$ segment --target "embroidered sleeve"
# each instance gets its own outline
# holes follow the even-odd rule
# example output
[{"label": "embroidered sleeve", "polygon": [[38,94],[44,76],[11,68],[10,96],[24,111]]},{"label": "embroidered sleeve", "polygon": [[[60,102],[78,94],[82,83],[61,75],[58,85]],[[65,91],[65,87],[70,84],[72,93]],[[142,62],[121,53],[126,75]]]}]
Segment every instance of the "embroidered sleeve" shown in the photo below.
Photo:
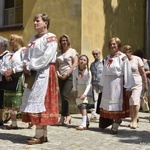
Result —
[{"label": "embroidered sleeve", "polygon": [[45,67],[50,63],[54,63],[56,58],[57,48],[57,40],[56,36],[52,34],[48,34],[48,36],[43,37],[40,39],[38,40],[40,40],[40,44],[39,45],[35,43],[34,47],[33,48],[33,53],[27,67],[29,67],[26,69],[30,70],[32,69],[35,70],[39,70]]},{"label": "embroidered sleeve", "polygon": [[89,71],[91,70],[87,71],[88,75],[88,77],[86,85],[86,89],[85,90],[84,95],[87,95],[90,90],[91,86],[91,78],[92,80],[91,75],[91,71]]},{"label": "embroidered sleeve", "polygon": [[52,37],[47,37],[46,39],[48,44],[49,43],[55,41],[57,42],[57,40],[56,36],[50,36]]},{"label": "embroidered sleeve", "polygon": [[14,56],[12,62],[12,68],[14,73],[18,72],[22,72],[23,70],[23,60],[26,49],[27,48],[23,47],[22,48],[18,50],[18,51],[14,53]]}]

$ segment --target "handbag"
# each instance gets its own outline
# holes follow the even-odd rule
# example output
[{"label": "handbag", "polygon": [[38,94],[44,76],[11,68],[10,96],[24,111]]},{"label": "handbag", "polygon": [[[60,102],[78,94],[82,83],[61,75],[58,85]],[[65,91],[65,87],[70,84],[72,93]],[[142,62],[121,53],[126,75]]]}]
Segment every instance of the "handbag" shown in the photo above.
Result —
[{"label": "handbag", "polygon": [[25,79],[24,83],[26,88],[32,89],[32,87],[35,81],[37,72],[32,70],[31,71],[31,76],[27,74],[24,73]]},{"label": "handbag", "polygon": [[147,95],[147,93],[146,91],[143,95],[142,99],[141,104],[143,111],[149,111],[150,108],[149,107]]},{"label": "handbag", "polygon": [[5,77],[6,76],[2,76],[1,90],[14,91],[15,93],[16,89],[17,91],[19,78],[11,76],[12,80],[11,81],[7,81]]}]

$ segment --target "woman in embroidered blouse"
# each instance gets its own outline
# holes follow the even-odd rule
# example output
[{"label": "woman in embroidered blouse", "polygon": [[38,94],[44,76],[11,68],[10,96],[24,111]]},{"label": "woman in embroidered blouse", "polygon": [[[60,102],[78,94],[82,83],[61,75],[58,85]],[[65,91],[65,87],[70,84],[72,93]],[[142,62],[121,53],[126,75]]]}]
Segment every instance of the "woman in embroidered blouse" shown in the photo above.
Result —
[{"label": "woman in embroidered blouse", "polygon": [[[8,53],[7,46],[8,48],[8,39],[4,38],[5,37],[0,36],[0,62],[4,56]],[[6,120],[3,121],[3,106],[4,92],[5,91],[1,90],[2,80],[2,76],[0,73],[0,126],[3,126],[3,124]],[[6,118],[7,120],[8,116],[8,114]]]},{"label": "woman in embroidered blouse", "polygon": [[61,117],[59,123],[59,125],[66,125],[70,124],[71,120],[71,118],[69,110],[69,95],[71,91],[73,86],[72,83],[72,75],[73,69],[77,66],[78,62],[78,54],[76,50],[72,48],[71,47],[70,38],[66,35],[64,34],[60,37],[59,42],[59,47],[61,51],[57,53],[56,65],[57,73],[59,84],[59,88],[61,99]]},{"label": "woman in embroidered blouse", "polygon": [[147,80],[146,75],[144,69],[144,65],[141,58],[132,54],[133,52],[131,46],[127,45],[125,45],[122,49],[122,50],[127,56],[130,62],[133,75],[135,82],[135,84],[133,88],[132,89],[132,93],[129,101],[130,103],[130,110],[131,124],[130,122],[129,127],[132,129],[136,129],[137,127],[138,118],[138,114],[140,107],[140,100],[142,89],[142,84],[143,82],[143,87],[144,91],[147,91],[148,89]]},{"label": "woman in embroidered blouse", "polygon": [[[34,23],[34,28],[37,33],[36,35],[35,35],[30,39],[26,54],[25,55],[24,63],[25,83],[26,88],[25,89],[23,95],[21,109],[20,109],[23,114],[22,121],[25,122],[31,122],[31,124],[36,126],[35,131],[35,136],[27,140],[28,144],[36,144],[43,143],[48,141],[47,134],[47,125],[52,125],[57,123],[58,121],[58,100],[57,79],[55,65],[57,46],[57,41],[56,37],[57,36],[52,33],[48,32],[48,30],[50,23],[50,19],[49,19],[47,14],[36,14],[33,19]],[[30,80],[30,76],[33,84],[28,85],[30,84],[27,81],[28,77]]]},{"label": "woman in embroidered blouse", "polygon": [[11,125],[5,126],[6,129],[18,129],[17,122],[17,113],[19,112],[20,104],[21,106],[22,92],[23,89],[21,73],[23,70],[23,59],[26,49],[24,46],[23,37],[19,35],[13,34],[11,36],[10,34],[9,46],[11,47],[11,51],[10,51],[3,57],[0,71],[2,75],[4,75],[7,81],[11,80],[12,76],[17,76],[21,79],[19,79],[19,84],[16,92],[4,90],[4,108],[7,113],[10,113],[11,117]]},{"label": "woman in embroidered blouse", "polygon": [[[113,120],[111,131],[112,134],[117,134],[118,130],[119,124],[122,118],[129,117],[129,106],[128,99],[125,99],[125,93],[123,89],[123,86],[126,90],[126,94],[128,95],[130,94],[129,90],[134,84],[134,80],[132,75],[130,63],[126,56],[126,55],[121,52],[120,51],[121,45],[121,41],[119,38],[115,37],[111,39],[110,39],[109,43],[110,55],[108,55],[104,64],[104,66],[100,83],[103,87],[103,91],[102,96],[100,107],[100,117],[111,119]],[[102,123],[101,121],[100,124]]]},{"label": "woman in embroidered blouse", "polygon": [[[73,87],[74,95],[76,99],[76,104],[77,102],[78,108],[79,108],[82,115],[82,124],[79,126],[75,128],[78,130],[86,130],[88,128],[89,124],[89,122],[87,114],[87,107],[89,106],[86,104],[93,104],[92,92],[92,88],[91,83],[92,77],[91,72],[88,67],[89,60],[87,56],[85,55],[80,55],[79,58],[79,62],[78,67],[76,67],[73,71]],[[88,109],[92,109],[90,108],[88,108]]]}]

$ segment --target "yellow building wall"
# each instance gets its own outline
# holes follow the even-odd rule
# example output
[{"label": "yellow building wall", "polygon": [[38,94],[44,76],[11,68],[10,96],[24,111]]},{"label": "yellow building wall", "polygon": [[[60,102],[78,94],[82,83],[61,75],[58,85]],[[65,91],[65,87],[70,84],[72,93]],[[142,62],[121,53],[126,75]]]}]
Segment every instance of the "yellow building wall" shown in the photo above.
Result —
[{"label": "yellow building wall", "polygon": [[122,46],[127,44],[131,45],[131,46],[133,49],[134,50],[138,48],[142,48],[145,47],[145,15],[146,7],[145,0],[103,0],[103,12],[105,20],[104,37],[103,49],[104,57],[109,52],[108,47],[108,42],[111,37],[116,37],[116,36],[120,38],[122,42]]},{"label": "yellow building wall", "polygon": [[71,42],[72,47],[76,49],[80,53],[89,55],[90,62],[94,60],[91,54],[91,51],[96,48],[100,49],[104,58],[109,53],[108,46],[108,42],[110,38],[116,36],[120,38],[122,42],[122,45],[128,44],[132,46],[133,49],[145,47],[145,1],[139,0],[79,0],[23,0],[23,25],[24,29],[20,30],[16,30],[0,31],[0,35],[9,38],[10,34],[14,33],[23,35],[26,46],[31,36],[33,36],[35,33],[33,26],[33,16],[37,13],[46,13],[50,16],[51,22],[49,31],[55,34],[59,38],[63,34],[69,35]]},{"label": "yellow building wall", "polygon": [[33,24],[33,18],[35,14],[40,13],[47,13],[50,18],[50,26],[49,31],[55,34],[59,38],[62,34],[66,34],[70,36],[71,42],[72,47],[76,49],[79,53],[81,49],[81,1],[82,0],[23,0],[23,25],[24,29],[22,30],[16,30],[0,31],[0,35],[9,38],[9,35],[13,33],[23,35],[26,46],[31,36],[32,36],[37,33],[34,31]]},{"label": "yellow building wall", "polygon": [[82,54],[86,54],[89,56],[90,60],[90,62],[93,61],[93,57],[91,53],[92,51],[93,50],[97,48],[98,48],[101,52],[103,47],[104,41],[104,33],[105,35],[104,31],[105,23],[103,9],[103,1],[101,0],[82,0],[82,25],[81,23],[82,30],[81,41],[82,41],[81,45],[82,49]]},{"label": "yellow building wall", "polygon": [[[26,39],[28,39],[35,33],[33,27],[33,16],[38,13],[47,13],[50,18],[50,26],[49,31],[55,34],[59,38],[62,34],[66,34],[70,36],[72,47],[73,47],[79,51],[80,49],[81,42],[80,38],[81,34],[81,27],[80,29],[81,23],[81,1],[79,0],[34,0],[24,0],[24,34],[26,37]],[[29,6],[29,10],[28,8]]]},{"label": "yellow building wall", "polygon": [[91,54],[91,51],[96,48],[100,49],[103,57],[105,58],[109,53],[108,44],[109,39],[113,37],[118,37],[122,40],[122,45],[128,44],[132,46],[133,48],[134,49],[141,48],[145,47],[145,9],[146,11],[145,1],[137,0],[86,0],[82,0],[82,33],[81,37],[82,43],[82,53],[86,54],[90,57],[90,61],[93,61]]}]

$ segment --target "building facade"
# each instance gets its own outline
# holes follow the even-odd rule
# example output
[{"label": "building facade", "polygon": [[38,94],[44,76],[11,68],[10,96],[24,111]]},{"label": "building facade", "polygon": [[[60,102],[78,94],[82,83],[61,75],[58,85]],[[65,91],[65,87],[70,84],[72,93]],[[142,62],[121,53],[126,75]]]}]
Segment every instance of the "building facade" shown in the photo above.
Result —
[{"label": "building facade", "polygon": [[31,36],[35,34],[33,27],[33,16],[37,13],[47,13],[51,20],[50,28],[49,31],[55,33],[58,38],[64,33],[70,36],[71,40],[71,45],[80,53],[89,55],[90,61],[93,61],[91,51],[96,48],[100,49],[104,58],[108,53],[108,42],[110,38],[116,36],[120,38],[122,42],[122,45],[129,44],[135,49],[140,48],[148,48],[147,36],[146,19],[146,13],[147,3],[149,0],[111,0],[47,0],[0,0],[0,35],[9,38],[9,35],[13,33],[23,35],[26,44],[26,46]]},{"label": "building facade", "polygon": [[[91,51],[96,48],[101,49],[102,57],[105,58],[109,51],[108,48],[108,42],[110,38],[115,37],[119,37],[122,42],[122,46],[127,44],[131,45],[133,49],[142,48],[146,48],[146,55],[150,60],[149,48],[150,50],[150,41],[149,43],[150,35],[150,8],[150,0],[0,0],[0,36],[5,36],[3,37],[9,38],[10,34],[19,34],[23,36],[25,41],[26,47],[29,40],[35,33],[33,26],[33,16],[38,13],[46,13],[49,15],[51,22],[49,31],[55,34],[59,38],[63,34],[69,35],[71,42],[72,47],[76,49],[80,54],[86,54],[90,58],[90,62],[94,61]],[[78,110],[75,105],[75,101],[72,94],[70,94],[71,98],[71,113],[78,112]]]}]

